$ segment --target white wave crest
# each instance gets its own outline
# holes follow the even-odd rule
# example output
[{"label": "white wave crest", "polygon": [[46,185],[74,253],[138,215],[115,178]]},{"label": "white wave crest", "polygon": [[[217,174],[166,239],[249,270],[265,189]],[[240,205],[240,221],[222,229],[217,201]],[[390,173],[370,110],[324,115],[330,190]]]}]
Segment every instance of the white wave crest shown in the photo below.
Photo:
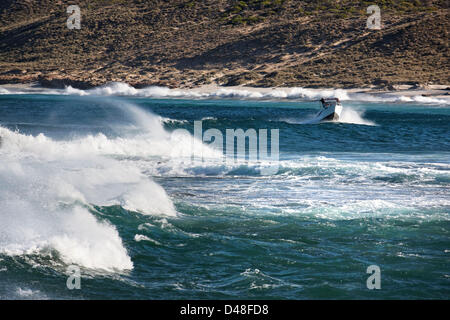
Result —
[{"label": "white wave crest", "polygon": [[402,96],[398,97],[396,101],[405,102],[413,102],[429,104],[449,104],[449,100],[429,97],[417,95],[415,96],[408,97],[406,96]]},{"label": "white wave crest", "polygon": [[312,89],[299,87],[287,88],[260,89],[258,88],[227,88],[219,87],[215,88],[179,89],[171,89],[166,87],[156,86],[152,86],[139,89],[132,87],[126,83],[118,82],[113,82],[102,86],[86,90],[81,90],[69,86],[63,89],[28,88],[12,89],[0,88],[0,94],[51,94],[89,96],[125,96],[157,98],[215,99],[226,99],[224,98],[259,100],[269,100],[290,99],[311,100],[334,97],[344,101],[385,102],[401,102],[431,104],[446,105],[450,104],[450,98],[443,98],[425,97],[421,95],[408,96],[392,94],[373,94],[369,93],[353,92],[343,89]]},{"label": "white wave crest", "polygon": [[176,159],[176,166],[182,166],[185,155],[189,158],[195,148],[201,148],[202,155],[221,156],[219,153],[199,143],[193,144],[193,137],[189,133],[173,135],[163,129],[160,118],[133,106],[121,105],[133,118],[141,133],[133,137],[125,137],[109,138],[103,134],[93,135],[75,139],[55,140],[41,133],[36,136],[23,134],[0,127],[1,146],[0,151],[0,241],[0,253],[18,255],[56,250],[65,262],[78,264],[88,268],[110,270],[130,270],[133,265],[119,234],[113,225],[96,218],[90,210],[92,203],[99,206],[120,205],[129,210],[149,215],[175,216],[176,211],[172,202],[164,189],[149,178],[148,173],[144,173],[134,157],[157,164],[165,158]]},{"label": "white wave crest", "polygon": [[125,83],[114,82],[97,88],[86,90],[75,89],[70,86],[65,89],[62,93],[83,96],[88,95],[111,96],[133,96],[157,98],[163,98],[167,97],[172,98],[228,98],[251,99],[316,99],[324,97],[336,97],[342,100],[350,100],[349,96],[346,90],[340,89],[318,90],[302,88],[282,89],[277,89],[267,92],[261,92],[254,90],[221,88],[211,91],[188,90],[174,89],[170,89],[166,87],[153,86],[141,89],[137,89]]},{"label": "white wave crest", "polygon": [[[63,260],[68,264],[74,263],[88,268],[112,271],[133,269],[133,265],[129,256],[116,229],[108,223],[98,221],[87,209],[76,206],[71,208],[65,208],[47,200],[57,197],[46,184],[34,182],[27,188],[29,182],[28,172],[22,177],[15,176],[5,182],[15,179],[15,184],[9,186],[0,196],[0,204],[2,211],[0,218],[0,252],[9,255],[19,255],[45,252],[49,249],[57,250]],[[5,170],[0,170],[0,177],[4,182]],[[2,188],[6,188],[3,181]]]},{"label": "white wave crest", "polygon": [[0,86],[0,95],[3,95],[10,94],[10,91],[4,88],[1,88]]},{"label": "white wave crest", "polygon": [[424,97],[420,95],[412,96],[401,96],[384,94],[353,93],[343,89],[311,89],[299,87],[264,90],[232,88],[218,88],[214,90],[208,90],[194,89],[190,90],[172,89],[165,87],[153,86],[141,89],[137,89],[125,83],[114,82],[100,87],[88,90],[78,90],[68,86],[63,92],[63,94],[94,95],[107,96],[133,96],[155,98],[188,98],[192,99],[203,98],[224,98],[247,99],[259,100],[270,99],[296,99],[313,100],[323,98],[338,98],[343,101],[348,101],[352,100],[356,101],[379,102],[412,102],[430,104],[450,104],[450,99],[441,99],[429,97]]}]

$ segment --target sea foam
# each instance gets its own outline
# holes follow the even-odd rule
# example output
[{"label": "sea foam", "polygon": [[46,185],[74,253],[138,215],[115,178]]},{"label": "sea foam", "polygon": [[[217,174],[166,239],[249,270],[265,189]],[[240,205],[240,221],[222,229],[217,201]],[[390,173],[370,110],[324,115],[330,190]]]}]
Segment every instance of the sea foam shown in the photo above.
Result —
[{"label": "sea foam", "polygon": [[419,103],[439,105],[450,105],[450,98],[442,98],[426,97],[419,95],[410,96],[389,94],[390,93],[378,94],[352,92],[344,89],[312,89],[299,87],[285,88],[273,88],[273,90],[218,87],[214,89],[175,89],[159,86],[151,86],[138,89],[133,87],[126,83],[118,82],[113,82],[94,88],[85,90],[77,89],[69,86],[64,89],[26,88],[27,89],[0,88],[0,94],[44,94],[67,95],[90,96],[123,96],[157,98],[174,98],[197,99],[231,99],[254,100],[317,100],[321,98],[329,98],[334,97],[344,101],[382,102],[391,103],[401,102],[406,103]]},{"label": "sea foam", "polygon": [[[114,225],[93,215],[95,210],[91,205],[102,206],[119,205],[128,210],[148,215],[176,216],[176,210],[165,190],[144,173],[133,158],[137,157],[148,159],[155,157],[162,159],[192,153],[192,136],[187,134],[174,137],[163,129],[160,118],[131,105],[120,104],[120,108],[129,113],[135,125],[140,128],[140,134],[125,138],[119,137],[111,138],[101,134],[62,140],[55,140],[42,133],[35,136],[13,131],[0,126],[0,136],[2,140],[0,151],[0,187],[1,191],[0,196],[0,252],[9,255],[18,255],[40,253],[47,254],[55,249],[64,262],[78,264],[87,268],[108,270],[108,271],[133,269],[133,264],[119,234]],[[210,150],[211,156],[218,155],[214,150]],[[208,153],[208,147],[201,150]],[[174,157],[182,162],[183,158]]]},{"label": "sea foam", "polygon": [[198,99],[225,98],[257,100],[287,99],[310,100],[316,100],[322,98],[338,98],[343,101],[390,102],[413,102],[431,104],[450,104],[450,99],[424,97],[419,95],[413,96],[401,96],[385,94],[354,93],[344,89],[311,89],[299,87],[273,89],[269,91],[263,90],[250,90],[238,88],[218,88],[214,90],[188,89],[171,89],[166,87],[152,86],[140,89],[137,89],[125,83],[114,82],[93,89],[85,90],[81,90],[75,89],[69,86],[60,93],[65,94],[91,95],[108,96],[132,96],[154,98],[177,98]]}]

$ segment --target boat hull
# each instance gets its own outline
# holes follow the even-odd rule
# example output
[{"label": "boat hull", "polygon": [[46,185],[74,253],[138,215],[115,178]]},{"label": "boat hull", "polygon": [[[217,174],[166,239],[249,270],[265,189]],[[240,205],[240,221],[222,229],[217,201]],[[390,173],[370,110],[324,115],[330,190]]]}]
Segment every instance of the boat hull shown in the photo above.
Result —
[{"label": "boat hull", "polygon": [[315,119],[318,121],[338,121],[340,118],[342,110],[342,106],[340,105],[334,105],[336,106],[331,106],[327,108],[322,109],[316,116]]}]

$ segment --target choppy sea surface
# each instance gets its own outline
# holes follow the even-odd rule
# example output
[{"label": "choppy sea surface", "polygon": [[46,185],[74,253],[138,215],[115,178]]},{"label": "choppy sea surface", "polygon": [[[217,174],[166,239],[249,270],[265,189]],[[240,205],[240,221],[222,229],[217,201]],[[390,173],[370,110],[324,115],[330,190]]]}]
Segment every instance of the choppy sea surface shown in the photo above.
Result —
[{"label": "choppy sea surface", "polygon": [[[450,106],[449,100],[420,97],[394,99],[385,97],[353,96],[338,90],[314,93],[300,89],[287,94],[278,92],[267,95],[223,90],[213,94],[194,94],[162,88],[136,90],[122,84],[86,91],[71,89],[28,92],[0,89],[0,299],[423,299],[449,299],[450,295]],[[279,162],[249,161],[225,162],[221,151],[203,143],[203,160],[192,160],[197,144],[192,144],[194,121],[201,121],[204,130],[217,129],[226,137],[226,129],[279,129]],[[319,109],[318,103],[309,100],[331,95],[342,97],[344,109],[341,122],[316,123],[309,121]],[[381,290],[368,290],[366,268],[375,264],[381,269]],[[66,285],[71,264],[81,270],[81,290],[69,290]],[[261,175],[261,167],[276,166],[277,170],[269,175]],[[192,134],[172,135],[175,129],[186,129]]]}]

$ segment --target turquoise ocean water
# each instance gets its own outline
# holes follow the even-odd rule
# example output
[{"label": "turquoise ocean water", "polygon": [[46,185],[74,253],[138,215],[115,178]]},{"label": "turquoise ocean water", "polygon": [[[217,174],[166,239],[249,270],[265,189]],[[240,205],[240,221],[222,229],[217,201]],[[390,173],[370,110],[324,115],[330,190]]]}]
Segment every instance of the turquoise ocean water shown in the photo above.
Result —
[{"label": "turquoise ocean water", "polygon": [[[0,101],[0,298],[8,299],[382,299],[450,298],[450,106],[448,101],[395,101],[379,99],[343,100],[344,115],[341,123],[309,123],[320,106],[301,97],[285,99],[233,96],[183,97],[120,95],[85,95],[67,90],[62,92],[1,92]],[[192,133],[195,120],[202,120],[203,129],[215,128],[225,134],[226,129],[279,129],[279,156],[276,174],[260,175],[261,166],[275,164],[239,162],[234,164],[224,162],[217,150],[205,146],[203,161],[192,161],[191,137],[170,135],[176,129],[186,129]],[[375,264],[381,268],[381,290],[368,290],[366,268]],[[67,290],[68,265],[81,267],[81,290]]]}]

